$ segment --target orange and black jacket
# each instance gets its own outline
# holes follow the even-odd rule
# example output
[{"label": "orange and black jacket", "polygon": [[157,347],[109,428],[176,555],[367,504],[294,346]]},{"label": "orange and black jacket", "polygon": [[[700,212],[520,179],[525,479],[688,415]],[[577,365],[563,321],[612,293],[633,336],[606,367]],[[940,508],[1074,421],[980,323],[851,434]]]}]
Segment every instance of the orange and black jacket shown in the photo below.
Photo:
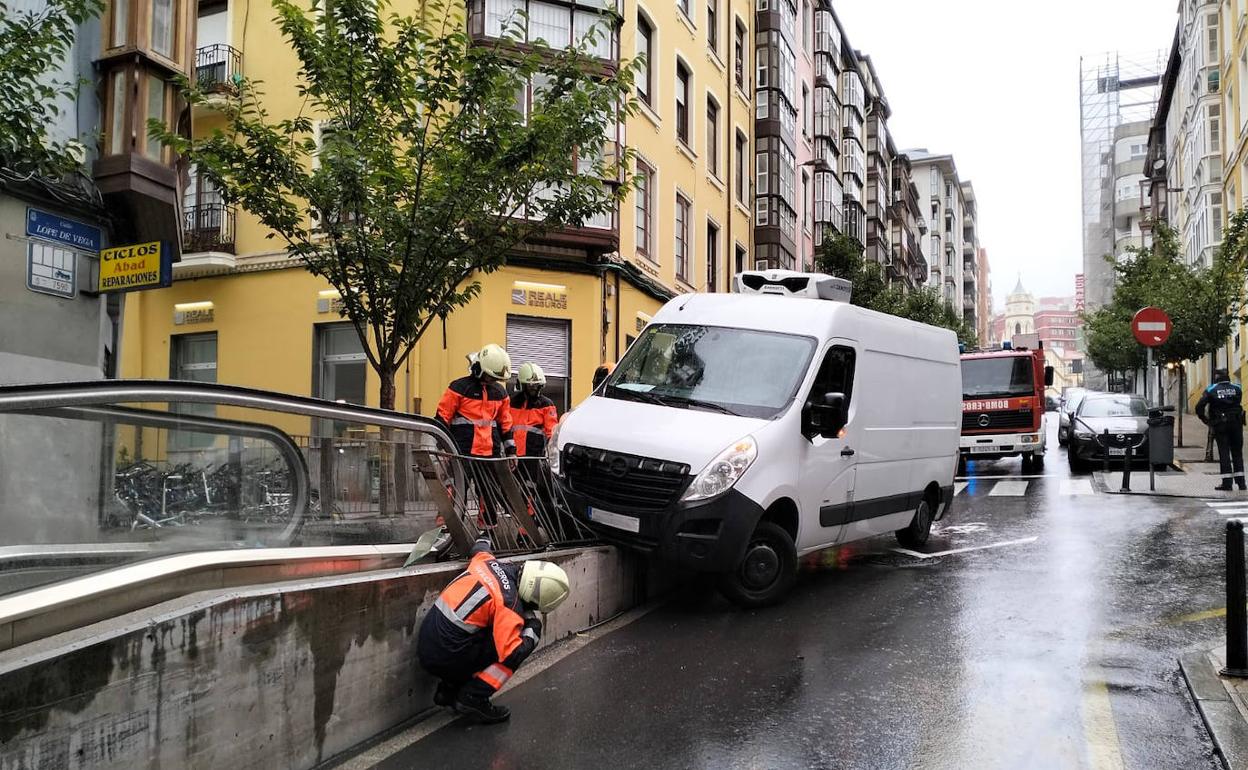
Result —
[{"label": "orange and black jacket", "polygon": [[556,406],[552,400],[545,396],[539,395],[534,399],[530,399],[526,393],[518,393],[511,398],[511,411],[514,423],[514,435],[518,456],[544,457],[547,443],[551,438],[558,419]]},{"label": "orange and black jacket", "polygon": [[466,570],[444,589],[424,622],[444,654],[456,655],[484,642],[483,635],[493,644],[497,662],[476,673],[476,677],[496,690],[502,687],[537,646],[540,634],[540,626],[535,614],[525,612],[517,592],[521,568],[519,564],[502,564],[488,551],[489,541],[479,539],[472,549],[472,556]]},{"label": "orange and black jacket", "polygon": [[515,445],[512,435],[513,423],[509,399],[503,385],[494,381],[488,385],[471,375],[452,381],[440,400],[437,410],[437,419],[448,427],[461,454],[482,457],[496,457],[515,454]]}]

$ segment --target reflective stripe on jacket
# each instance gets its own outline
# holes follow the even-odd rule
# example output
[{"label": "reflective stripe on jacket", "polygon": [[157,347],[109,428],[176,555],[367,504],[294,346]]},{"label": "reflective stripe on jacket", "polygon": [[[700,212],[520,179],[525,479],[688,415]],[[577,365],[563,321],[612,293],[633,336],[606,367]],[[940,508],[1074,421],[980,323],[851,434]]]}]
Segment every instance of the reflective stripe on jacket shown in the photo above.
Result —
[{"label": "reflective stripe on jacket", "polygon": [[466,376],[451,382],[440,401],[437,410],[437,418],[450,429],[461,454],[482,457],[495,457],[515,454],[515,445],[512,436],[513,423],[509,400],[502,384],[494,382],[487,386],[477,378]]},{"label": "reflective stripe on jacket", "polygon": [[552,400],[545,396],[539,396],[531,402],[526,393],[521,393],[513,396],[511,400],[511,411],[514,422],[514,432],[518,456],[531,456],[541,457],[545,455],[546,445],[552,435],[558,419],[556,406]]}]

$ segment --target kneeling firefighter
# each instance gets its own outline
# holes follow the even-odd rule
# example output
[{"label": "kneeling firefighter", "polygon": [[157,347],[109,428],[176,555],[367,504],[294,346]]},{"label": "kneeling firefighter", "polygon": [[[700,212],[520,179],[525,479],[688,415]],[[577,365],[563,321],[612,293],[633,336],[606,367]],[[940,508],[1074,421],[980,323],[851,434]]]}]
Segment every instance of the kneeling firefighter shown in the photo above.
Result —
[{"label": "kneeling firefighter", "polygon": [[535,560],[503,565],[491,554],[489,540],[477,540],[467,570],[449,584],[423,620],[416,649],[421,667],[440,680],[434,698],[435,704],[451,708],[482,723],[496,723],[509,719],[509,709],[491,703],[490,697],[501,688],[538,645],[543,625],[538,613],[548,613],[560,605],[568,596],[571,588],[565,571],[553,563]]}]

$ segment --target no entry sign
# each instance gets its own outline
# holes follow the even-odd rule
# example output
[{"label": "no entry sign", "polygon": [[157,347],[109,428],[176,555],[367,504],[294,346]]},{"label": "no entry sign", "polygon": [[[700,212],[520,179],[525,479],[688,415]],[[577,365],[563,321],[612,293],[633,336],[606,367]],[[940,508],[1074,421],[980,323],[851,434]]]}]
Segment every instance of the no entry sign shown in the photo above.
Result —
[{"label": "no entry sign", "polygon": [[1132,328],[1134,336],[1139,343],[1147,347],[1156,347],[1166,343],[1172,331],[1172,323],[1170,318],[1163,310],[1153,307],[1145,307],[1137,312],[1133,317]]}]

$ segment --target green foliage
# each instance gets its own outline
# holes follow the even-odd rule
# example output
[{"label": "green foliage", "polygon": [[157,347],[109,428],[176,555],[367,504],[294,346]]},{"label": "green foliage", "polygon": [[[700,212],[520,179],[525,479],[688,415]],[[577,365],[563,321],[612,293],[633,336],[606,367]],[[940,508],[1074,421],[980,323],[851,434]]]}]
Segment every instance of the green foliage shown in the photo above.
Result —
[{"label": "green foliage", "polygon": [[[311,11],[291,0],[272,0],[281,32],[298,57],[297,88],[307,112],[277,121],[266,111],[260,83],[238,81],[238,98],[224,107],[227,127],[201,140],[186,140],[153,121],[151,133],[190,158],[221,190],[223,198],[256,216],[306,268],[335,287],[382,382],[382,406],[393,405],[393,376],[430,324],[474,300],[481,287],[474,277],[501,268],[508,254],[532,237],[554,229],[579,226],[616,208],[632,185],[630,155],[602,142],[609,129],[637,109],[631,94],[636,65],[626,63],[616,72],[605,72],[583,49],[531,50],[505,44],[474,44],[462,25],[462,5],[427,2],[418,6],[419,16],[386,15],[386,5],[372,0],[313,0]],[[517,108],[517,93],[532,80],[534,94],[527,118]],[[188,87],[185,95],[192,104],[208,104],[208,95]]]},{"label": "green foliage", "polygon": [[48,0],[42,8],[35,10],[17,10],[4,0],[0,0],[0,74],[0,169],[22,175],[32,174],[56,179],[78,168],[79,163],[68,145],[50,138],[45,128],[61,119],[60,103],[76,96],[79,83],[75,81],[58,81],[53,76],[55,70],[68,54],[73,44],[78,25],[101,12],[104,6],[102,0]]},{"label": "green foliage", "polygon": [[882,266],[865,258],[862,246],[848,235],[836,234],[825,239],[816,256],[816,268],[821,272],[849,280],[853,283],[852,303],[866,308],[920,322],[953,330],[958,335],[958,339],[969,347],[978,346],[977,332],[966,324],[961,314],[945,302],[937,290],[925,287],[907,291],[888,284]]},{"label": "green foliage", "polygon": [[1174,329],[1167,343],[1155,349],[1155,360],[1163,363],[1195,361],[1219,348],[1230,335],[1237,315],[1242,283],[1242,261],[1234,255],[1241,252],[1246,224],[1243,211],[1233,217],[1227,237],[1209,266],[1188,265],[1182,260],[1176,234],[1162,223],[1155,229],[1153,248],[1132,248],[1114,266],[1116,283],[1112,302],[1086,318],[1089,359],[1105,372],[1125,372],[1144,366],[1145,352],[1131,334],[1131,321],[1137,311],[1148,306],[1158,307],[1170,314]]}]

